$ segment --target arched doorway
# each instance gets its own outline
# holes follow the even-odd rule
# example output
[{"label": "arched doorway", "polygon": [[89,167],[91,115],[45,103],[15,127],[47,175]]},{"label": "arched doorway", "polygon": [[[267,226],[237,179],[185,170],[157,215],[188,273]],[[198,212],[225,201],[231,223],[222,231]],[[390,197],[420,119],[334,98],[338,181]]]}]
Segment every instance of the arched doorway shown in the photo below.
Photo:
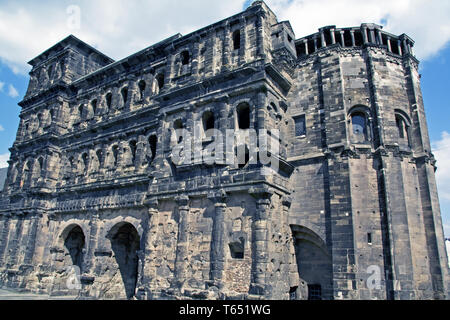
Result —
[{"label": "arched doorway", "polygon": [[67,234],[64,238],[64,246],[66,250],[66,256],[70,259],[65,259],[65,265],[71,265],[79,267],[81,271],[83,259],[83,249],[85,245],[85,237],[83,231],[79,225],[73,225],[65,229],[67,230],[64,232]]},{"label": "arched doorway", "polygon": [[123,283],[124,287],[123,295],[128,299],[132,298],[135,294],[138,272],[138,257],[137,252],[140,248],[140,237],[137,231],[133,225],[129,223],[119,223],[110,231],[111,246],[114,253],[114,257],[117,263]]},{"label": "arched doorway", "polygon": [[291,228],[294,240],[295,255],[296,259],[300,282],[298,287],[302,290],[299,294],[301,299],[316,300],[329,300],[333,298],[332,271],[332,262],[326,246],[324,242],[318,235],[308,228],[296,225],[291,225]]}]

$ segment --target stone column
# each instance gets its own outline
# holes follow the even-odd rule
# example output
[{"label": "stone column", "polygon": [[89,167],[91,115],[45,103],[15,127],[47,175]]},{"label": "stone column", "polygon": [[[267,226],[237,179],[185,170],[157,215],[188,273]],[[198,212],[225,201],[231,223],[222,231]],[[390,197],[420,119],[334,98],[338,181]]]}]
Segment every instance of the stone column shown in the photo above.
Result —
[{"label": "stone column", "polygon": [[198,36],[199,37],[196,37],[193,47],[192,58],[193,58],[192,63],[192,75],[195,77],[199,76],[198,75],[199,64],[199,60],[200,52],[199,47],[200,39],[202,39]]},{"label": "stone column", "polygon": [[399,53],[399,55],[403,55],[403,52],[400,40],[397,40],[397,44]]},{"label": "stone column", "polygon": [[377,33],[378,39],[380,45],[383,45],[383,42],[382,33],[380,29],[377,29]]},{"label": "stone column", "polygon": [[314,52],[317,51],[317,46],[318,48],[317,43],[317,36],[314,36],[314,40],[313,38],[314,42]]},{"label": "stone column", "polygon": [[309,53],[308,44],[308,40],[304,40],[303,43],[304,41],[305,51],[305,55],[308,55]]},{"label": "stone column", "polygon": [[391,39],[388,35],[387,38],[387,44],[388,52],[392,52],[391,41]]},{"label": "stone column", "polygon": [[340,31],[340,36],[342,47],[346,47],[345,42],[344,31]]},{"label": "stone column", "polygon": [[353,48],[354,47],[356,42],[355,43],[355,39],[354,30],[350,30],[351,39],[352,43]]},{"label": "stone column", "polygon": [[186,273],[188,253],[189,239],[188,232],[189,222],[188,224],[189,212],[189,196],[181,196],[176,199],[178,205],[179,213],[178,236],[177,242],[176,255],[174,275],[174,282],[171,284],[177,289],[181,289],[182,284],[186,279],[187,273]]},{"label": "stone column", "polygon": [[226,194],[223,190],[216,194],[212,194],[207,197],[214,202],[215,209],[215,213],[213,221],[212,239],[211,246],[211,260],[210,264],[211,266],[210,273],[211,285],[221,289],[224,287],[224,283],[225,253],[225,223],[226,201]]},{"label": "stone column", "polygon": [[227,23],[224,29],[223,43],[222,62],[221,71],[225,71],[229,69],[230,61],[230,53],[231,55],[230,44],[231,40],[230,33],[230,25]]},{"label": "stone column", "polygon": [[368,40],[367,27],[364,26],[362,29],[363,43],[363,44],[367,44],[369,42]]},{"label": "stone column", "polygon": [[11,215],[9,213],[1,215],[2,219],[0,220],[2,223],[2,231],[0,235],[0,267],[4,266],[4,262],[5,260],[4,255],[6,250],[9,233],[10,223],[10,219]]},{"label": "stone column", "polygon": [[90,225],[89,238],[87,239],[88,247],[84,259],[84,264],[82,267],[81,273],[89,274],[90,275],[94,274],[95,262],[95,251],[97,243],[98,229],[98,225],[99,215],[98,211],[94,211],[90,213],[91,218]]},{"label": "stone column", "polygon": [[156,199],[151,199],[147,202],[148,208],[148,214],[144,223],[145,226],[143,243],[144,243],[143,253],[144,255],[144,261],[143,270],[139,280],[140,291],[146,293],[146,299],[154,299],[159,297],[160,291],[159,293],[160,288],[155,285],[156,273],[155,260],[157,257],[157,253],[155,244],[158,239],[158,223],[159,219],[158,200]]},{"label": "stone column", "polygon": [[243,64],[246,62],[246,58],[245,56],[247,43],[246,24],[245,18],[241,18],[240,23],[241,24],[240,31],[240,38],[239,59],[239,64]]},{"label": "stone column", "polygon": [[253,218],[252,227],[252,268],[251,277],[250,294],[265,296],[270,294],[266,289],[266,277],[268,261],[268,220],[270,213],[270,208],[272,192],[266,189],[258,189],[252,188],[248,191],[256,200],[256,210]]},{"label": "stone column", "polygon": [[39,218],[40,213],[35,213],[31,218],[31,224],[25,250],[24,263],[25,265],[29,265],[33,263],[32,262],[35,250],[37,231],[38,230]]},{"label": "stone column", "polygon": [[322,48],[326,47],[326,42],[324,32],[322,29],[320,32],[321,46]]},{"label": "stone column", "polygon": [[330,29],[329,33],[330,32],[332,44],[335,44],[336,42],[335,33],[335,29]]}]

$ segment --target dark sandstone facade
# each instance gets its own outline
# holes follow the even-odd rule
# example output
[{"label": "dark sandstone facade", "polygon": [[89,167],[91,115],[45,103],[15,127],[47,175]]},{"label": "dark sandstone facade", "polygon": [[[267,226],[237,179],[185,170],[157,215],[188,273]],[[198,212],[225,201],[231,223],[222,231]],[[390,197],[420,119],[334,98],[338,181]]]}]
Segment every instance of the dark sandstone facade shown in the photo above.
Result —
[{"label": "dark sandstone facade", "polygon": [[[289,22],[280,22],[264,2],[257,1],[243,12],[185,36],[176,35],[117,62],[74,37],[69,36],[31,61],[29,89],[24,97],[16,141],[11,149],[7,181],[0,199],[0,282],[3,286],[53,294],[78,294],[80,298],[199,299],[448,299],[448,267],[435,178],[435,161],[431,152],[416,58],[412,54],[413,41],[405,35],[395,36],[370,23],[353,28],[323,27],[318,33],[296,40]],[[262,165],[239,166],[198,163],[180,166],[171,161],[172,147],[178,143],[174,128],[192,129],[201,120],[204,126],[220,130],[279,129],[279,172],[263,176]],[[67,287],[68,265],[80,267],[80,287]],[[205,136],[202,143],[207,146],[211,141]],[[378,273],[380,283],[371,281]]]}]

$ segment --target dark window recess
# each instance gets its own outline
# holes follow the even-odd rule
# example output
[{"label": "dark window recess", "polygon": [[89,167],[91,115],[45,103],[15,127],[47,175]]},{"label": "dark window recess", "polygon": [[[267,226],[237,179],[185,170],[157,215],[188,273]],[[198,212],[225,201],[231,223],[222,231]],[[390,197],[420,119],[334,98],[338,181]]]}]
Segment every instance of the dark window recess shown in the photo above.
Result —
[{"label": "dark window recess", "polygon": [[308,284],[308,300],[320,300],[322,299],[321,286],[322,285],[316,284]]},{"label": "dark window recess", "polygon": [[96,114],[97,106],[97,100],[95,99],[91,102],[92,108],[94,115]]},{"label": "dark window recess", "polygon": [[373,234],[369,233],[367,235],[367,240],[368,244],[372,244],[372,235]]},{"label": "dark window recess", "polygon": [[84,171],[86,172],[88,169],[88,157],[87,153],[83,153],[82,158],[84,166]]},{"label": "dark window recess", "polygon": [[118,164],[118,159],[119,149],[117,145],[114,145],[112,149],[114,161],[114,166],[116,167]]},{"label": "dark window recess", "polygon": [[181,59],[182,65],[186,65],[189,64],[190,60],[190,55],[188,51],[184,51],[182,52],[181,53]]},{"label": "dark window recess", "polygon": [[236,50],[240,48],[240,31],[238,30],[234,32],[232,37],[233,39],[233,49]]},{"label": "dark window recess", "polygon": [[126,87],[122,89],[121,92],[122,98],[124,103],[128,102],[127,101],[128,95],[128,88]]},{"label": "dark window recess", "polygon": [[150,148],[152,155],[151,161],[152,159],[152,162],[156,155],[157,141],[157,137],[154,135],[153,135],[149,137],[149,142]]},{"label": "dark window recess", "polygon": [[141,99],[145,98],[144,97],[144,93],[146,88],[146,82],[143,80],[141,80],[138,85],[139,86],[140,98]]},{"label": "dark window recess", "polygon": [[103,162],[103,153],[101,149],[100,149],[96,151],[96,155],[98,159],[99,163],[99,166],[101,166]]},{"label": "dark window recess", "polygon": [[164,75],[162,74],[158,74],[157,79],[159,89],[162,89],[164,85],[164,80],[165,82]]},{"label": "dark window recess", "polygon": [[231,243],[229,243],[229,245],[231,256],[234,259],[243,259],[244,257],[244,246],[245,242],[244,238],[240,237],[239,240]]},{"label": "dark window recess", "polygon": [[407,127],[405,121],[399,116],[397,116],[396,119],[396,124],[398,129],[399,135],[400,138],[403,139],[406,137],[406,132],[405,134]]},{"label": "dark window recess", "polygon": [[297,290],[298,286],[293,286],[295,287],[291,287],[289,292],[290,300],[297,300]]},{"label": "dark window recess", "polygon": [[249,129],[250,127],[250,108],[248,104],[244,103],[244,104],[239,105],[237,109],[238,123],[239,130],[240,129]]},{"label": "dark window recess", "polygon": [[214,129],[215,125],[215,123],[214,114],[210,111],[206,111],[203,115],[203,127],[205,132],[210,129]]},{"label": "dark window recess", "polygon": [[106,98],[106,104],[109,110],[110,107],[111,109],[112,99],[112,95],[111,93],[107,93]]},{"label": "dark window recess", "polygon": [[132,161],[133,165],[135,163],[135,159],[136,155],[137,145],[136,141],[132,140],[129,144],[131,151],[132,157]]},{"label": "dark window recess", "polygon": [[[181,119],[177,119],[176,121],[175,119],[174,125],[174,129],[177,130],[184,129],[184,127],[183,123]],[[183,140],[183,136],[181,133],[177,138],[178,143],[181,143]]]},{"label": "dark window recess", "polygon": [[295,136],[305,136],[306,134],[306,124],[305,115],[301,115],[303,116],[298,116],[294,118],[295,124]]}]

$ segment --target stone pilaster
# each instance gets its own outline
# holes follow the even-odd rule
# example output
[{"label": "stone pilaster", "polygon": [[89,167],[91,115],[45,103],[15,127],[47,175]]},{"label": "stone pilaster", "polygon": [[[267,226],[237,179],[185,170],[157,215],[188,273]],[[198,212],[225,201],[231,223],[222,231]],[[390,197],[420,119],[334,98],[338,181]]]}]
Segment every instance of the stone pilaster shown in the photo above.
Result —
[{"label": "stone pilaster", "polygon": [[95,212],[91,212],[91,220],[89,224],[90,228],[88,242],[88,246],[86,254],[84,258],[84,270],[81,270],[82,273],[90,274],[94,274],[95,264],[95,250],[97,245],[98,229],[98,225],[99,215],[98,211],[93,211]]},{"label": "stone pilaster", "polygon": [[210,273],[211,285],[215,286],[221,290],[224,286],[224,279],[225,257],[225,223],[226,201],[226,193],[222,191],[217,194],[212,194],[207,197],[214,202],[215,209],[213,223],[211,250],[211,268]]},{"label": "stone pilaster", "polygon": [[144,237],[143,241],[144,245],[143,251],[144,259],[143,271],[138,280],[138,286],[141,292],[146,293],[144,299],[151,299],[158,298],[160,293],[160,289],[154,282],[157,276],[157,269],[155,266],[155,260],[157,257],[157,253],[155,244],[158,239],[158,229],[159,213],[158,206],[159,204],[157,199],[152,199],[147,203],[148,207],[148,214],[144,221],[145,228],[144,231]]},{"label": "stone pilaster", "polygon": [[256,210],[253,218],[252,227],[252,262],[251,281],[249,293],[253,295],[266,296],[272,294],[266,290],[266,277],[268,261],[268,221],[270,213],[271,196],[273,195],[272,191],[267,189],[260,189],[250,188],[249,193],[256,199]]},{"label": "stone pilaster", "polygon": [[176,253],[175,267],[174,274],[174,281],[171,285],[176,289],[180,289],[186,279],[187,273],[187,264],[189,241],[189,235],[188,231],[189,223],[189,197],[185,196],[181,196],[176,199],[178,206],[179,215],[178,234]]}]

